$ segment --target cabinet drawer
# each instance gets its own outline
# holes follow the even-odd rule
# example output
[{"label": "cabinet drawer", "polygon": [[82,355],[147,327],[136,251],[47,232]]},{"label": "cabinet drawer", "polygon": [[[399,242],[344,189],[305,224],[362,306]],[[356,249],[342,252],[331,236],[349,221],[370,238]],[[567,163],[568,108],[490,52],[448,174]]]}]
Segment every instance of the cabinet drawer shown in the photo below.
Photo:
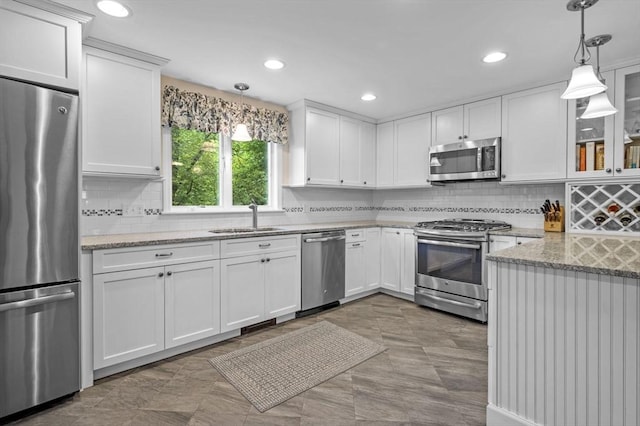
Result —
[{"label": "cabinet drawer", "polygon": [[93,268],[94,274],[116,271],[129,270],[157,266],[169,265],[173,264],[215,259],[219,258],[220,250],[220,244],[217,240],[208,242],[173,245],[163,245],[100,250],[94,251],[93,258]]},{"label": "cabinet drawer", "polygon": [[346,233],[346,243],[358,242],[362,241],[366,241],[366,233],[364,229],[353,229],[351,230],[347,230]]},{"label": "cabinet drawer", "polygon": [[225,240],[221,241],[221,258],[226,258],[263,253],[270,252],[288,250],[300,250],[300,234],[284,236],[248,238]]}]

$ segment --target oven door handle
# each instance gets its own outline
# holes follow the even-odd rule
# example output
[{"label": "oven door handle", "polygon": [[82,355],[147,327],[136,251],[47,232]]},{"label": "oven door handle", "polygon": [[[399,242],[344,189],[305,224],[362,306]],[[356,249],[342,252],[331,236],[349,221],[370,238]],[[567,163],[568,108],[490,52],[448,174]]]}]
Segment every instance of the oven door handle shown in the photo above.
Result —
[{"label": "oven door handle", "polygon": [[481,245],[477,244],[471,244],[454,242],[433,240],[419,239],[417,241],[419,245],[420,243],[433,245],[446,246],[463,248],[476,249],[476,250],[481,249]]},{"label": "oven door handle", "polygon": [[420,292],[421,295],[434,300],[443,302],[458,306],[466,307],[476,309],[480,309],[482,306],[482,304],[478,302],[471,304],[466,303],[458,301],[429,294],[427,294]]}]

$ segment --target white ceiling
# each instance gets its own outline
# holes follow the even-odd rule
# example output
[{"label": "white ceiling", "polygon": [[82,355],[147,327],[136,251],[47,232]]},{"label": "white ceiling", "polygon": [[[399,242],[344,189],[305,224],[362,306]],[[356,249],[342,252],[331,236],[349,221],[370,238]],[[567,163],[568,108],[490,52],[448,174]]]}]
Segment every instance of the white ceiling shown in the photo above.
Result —
[{"label": "white ceiling", "polygon": [[[573,58],[580,32],[580,12],[567,12],[565,0],[123,0],[133,11],[132,17],[125,19],[111,18],[98,11],[93,0],[57,0],[57,2],[95,15],[87,35],[170,59],[162,74],[232,92],[234,83],[245,82],[252,86],[246,95],[283,105],[305,98],[377,119],[388,118],[470,99],[567,79],[574,65]],[[640,56],[640,0],[602,0],[585,11],[586,36],[610,33],[614,39],[601,50],[601,66],[605,68]],[[480,58],[492,50],[504,50],[510,55],[504,62],[484,65]],[[269,57],[282,58],[288,65],[281,71],[266,70],[262,64]],[[374,92],[379,98],[369,103],[359,100],[364,92]]]}]

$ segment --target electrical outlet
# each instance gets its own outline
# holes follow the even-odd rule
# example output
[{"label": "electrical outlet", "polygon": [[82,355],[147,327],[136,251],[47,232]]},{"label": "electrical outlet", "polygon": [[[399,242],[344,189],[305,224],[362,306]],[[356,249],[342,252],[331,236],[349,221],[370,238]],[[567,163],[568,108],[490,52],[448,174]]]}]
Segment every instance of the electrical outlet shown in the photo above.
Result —
[{"label": "electrical outlet", "polygon": [[123,216],[144,216],[144,205],[142,204],[134,204],[127,206],[123,206],[122,210],[123,214]]}]

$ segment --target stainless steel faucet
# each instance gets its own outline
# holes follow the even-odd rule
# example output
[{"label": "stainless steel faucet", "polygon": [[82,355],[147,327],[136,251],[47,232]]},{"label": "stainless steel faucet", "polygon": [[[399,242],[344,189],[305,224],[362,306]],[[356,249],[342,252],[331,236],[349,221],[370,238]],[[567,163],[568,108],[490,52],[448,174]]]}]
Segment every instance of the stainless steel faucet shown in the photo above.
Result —
[{"label": "stainless steel faucet", "polygon": [[253,229],[257,229],[258,227],[258,205],[254,202],[256,201],[252,200],[252,203],[247,207],[252,210],[252,225]]}]

